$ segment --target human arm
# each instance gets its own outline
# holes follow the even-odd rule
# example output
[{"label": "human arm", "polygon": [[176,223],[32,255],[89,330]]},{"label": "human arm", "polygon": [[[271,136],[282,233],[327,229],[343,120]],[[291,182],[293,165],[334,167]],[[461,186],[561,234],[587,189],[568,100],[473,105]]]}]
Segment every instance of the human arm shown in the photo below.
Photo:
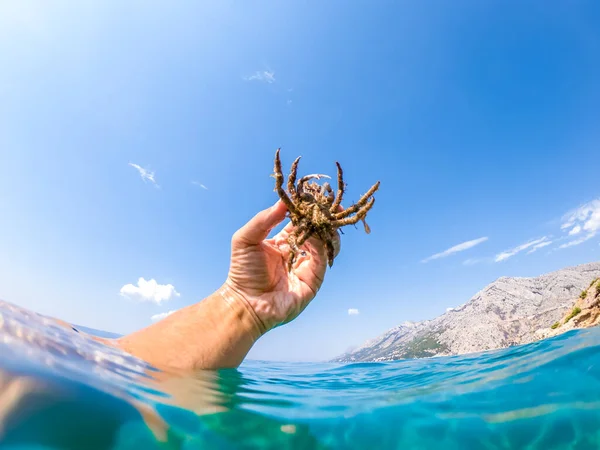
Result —
[{"label": "human arm", "polygon": [[[231,245],[231,261],[228,277],[221,287],[202,301],[177,311],[161,321],[117,340],[116,345],[126,351],[159,367],[173,367],[183,369],[213,369],[238,366],[258,339],[272,328],[290,321],[299,315],[315,296],[324,280],[327,264],[326,249],[321,240],[310,238],[303,247],[304,252],[298,257],[290,273],[287,269],[287,260],[289,252],[287,237],[293,229],[290,223],[273,238],[267,239],[268,233],[285,218],[286,206],[279,200],[274,206],[260,212],[233,235]],[[337,254],[339,250],[339,238],[333,243]]]}]

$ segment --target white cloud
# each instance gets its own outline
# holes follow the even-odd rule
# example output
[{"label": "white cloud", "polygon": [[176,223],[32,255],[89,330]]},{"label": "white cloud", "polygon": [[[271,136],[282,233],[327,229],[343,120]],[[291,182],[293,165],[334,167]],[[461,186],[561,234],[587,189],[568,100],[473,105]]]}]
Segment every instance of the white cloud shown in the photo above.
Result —
[{"label": "white cloud", "polygon": [[448,307],[447,309],[446,307],[446,312],[450,312],[455,310],[455,308],[453,307]]},{"label": "white cloud", "polygon": [[546,245],[539,245],[549,241],[548,237],[544,236],[544,237],[534,240],[529,241],[514,248],[497,254],[494,260],[496,262],[500,262],[510,258],[520,252],[533,247],[533,248],[537,249],[542,247]]},{"label": "white cloud", "polygon": [[275,82],[276,80],[274,76],[274,72],[272,71],[265,70],[263,71],[256,71],[253,75],[245,77],[243,78],[247,81],[256,81],[265,82],[271,84]]},{"label": "white cloud", "polygon": [[359,310],[355,308],[352,308],[348,309],[347,313],[349,314],[347,315],[359,315]]},{"label": "white cloud", "polygon": [[562,249],[578,245],[588,240],[593,238],[596,234],[594,233],[590,233],[580,238],[566,243],[559,246],[559,249]]},{"label": "white cloud", "polygon": [[488,240],[488,236],[464,242],[460,244],[454,246],[442,252],[433,255],[429,257],[422,260],[421,263],[426,263],[433,260],[445,257],[458,252],[464,251],[482,243]]},{"label": "white cloud", "polygon": [[600,230],[600,199],[595,199],[567,213],[563,218],[562,230],[570,229],[567,235],[572,236],[585,232],[585,235],[579,238],[561,245],[559,248],[562,249],[578,245],[594,237]]},{"label": "white cloud", "polygon": [[535,245],[526,253],[529,254],[530,254],[536,251],[541,248],[551,245],[553,242],[554,241],[546,240]]},{"label": "white cloud", "polygon": [[203,184],[197,181],[192,181],[191,183],[194,185],[198,186],[206,190],[208,190],[208,188]]},{"label": "white cloud", "polygon": [[566,214],[563,218],[563,224],[561,225],[561,229],[574,228],[581,226],[585,232],[595,232],[600,230],[600,199],[596,199],[585,204]]},{"label": "white cloud", "polygon": [[161,320],[172,314],[178,310],[170,310],[170,311],[153,315],[151,317],[151,321],[156,322]]},{"label": "white cloud", "polygon": [[144,182],[149,181],[158,187],[158,184],[156,183],[155,176],[154,172],[151,172],[143,168],[137,164],[131,163],[128,165],[136,169],[139,173],[141,177]]},{"label": "white cloud", "polygon": [[162,285],[158,284],[155,279],[152,279],[147,281],[142,277],[140,277],[136,286],[132,284],[124,285],[120,290],[120,295],[142,301],[153,302],[157,304],[161,304],[161,302],[167,301],[174,297],[179,297],[180,295],[172,284]]}]

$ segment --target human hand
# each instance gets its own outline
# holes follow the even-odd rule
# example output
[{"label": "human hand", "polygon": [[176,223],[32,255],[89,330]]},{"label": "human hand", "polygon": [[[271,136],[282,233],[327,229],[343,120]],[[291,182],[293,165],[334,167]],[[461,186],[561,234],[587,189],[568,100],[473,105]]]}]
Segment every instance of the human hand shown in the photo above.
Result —
[{"label": "human hand", "polygon": [[[278,201],[274,206],[260,212],[234,234],[232,240],[230,268],[226,284],[237,300],[244,303],[257,320],[261,334],[277,326],[291,321],[301,313],[315,296],[323,282],[327,266],[327,253],[324,243],[316,237],[312,237],[302,246],[302,250],[293,265],[292,270],[288,271],[287,263],[289,255],[288,235],[295,229],[290,223],[280,232],[272,238],[266,239],[271,230],[285,219],[287,209],[282,201]],[[334,241],[335,257],[339,253],[340,247],[339,235]]]}]

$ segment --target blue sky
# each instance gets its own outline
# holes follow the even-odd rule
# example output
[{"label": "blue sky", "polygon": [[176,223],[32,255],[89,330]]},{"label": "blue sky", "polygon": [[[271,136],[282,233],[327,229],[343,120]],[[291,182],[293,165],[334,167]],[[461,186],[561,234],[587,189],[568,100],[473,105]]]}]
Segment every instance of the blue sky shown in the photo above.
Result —
[{"label": "blue sky", "polygon": [[150,324],[152,317],[198,301],[220,286],[227,274],[230,236],[255,213],[276,201],[271,175],[274,150],[280,146],[285,167],[302,154],[301,173],[334,172],[336,159],[342,164],[349,186],[345,202],[356,200],[376,180],[383,182],[368,221],[373,233],[347,229],[341,251],[317,298],[297,321],[268,334],[251,352],[252,359],[319,360],[330,358],[406,320],[428,319],[464,302],[498,276],[531,276],[600,258],[599,120],[600,84],[600,6],[599,2],[491,1],[427,2],[240,2],[0,2],[0,298],[68,321],[123,334]]}]

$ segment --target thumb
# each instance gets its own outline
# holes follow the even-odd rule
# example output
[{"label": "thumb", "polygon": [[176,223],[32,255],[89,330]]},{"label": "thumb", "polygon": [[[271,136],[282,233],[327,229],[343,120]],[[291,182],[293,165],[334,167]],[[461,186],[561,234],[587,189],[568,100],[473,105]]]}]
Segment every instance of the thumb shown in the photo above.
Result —
[{"label": "thumb", "polygon": [[232,242],[233,246],[245,246],[256,245],[263,241],[274,227],[284,220],[287,209],[282,201],[278,200],[273,206],[258,213],[233,235]]}]

